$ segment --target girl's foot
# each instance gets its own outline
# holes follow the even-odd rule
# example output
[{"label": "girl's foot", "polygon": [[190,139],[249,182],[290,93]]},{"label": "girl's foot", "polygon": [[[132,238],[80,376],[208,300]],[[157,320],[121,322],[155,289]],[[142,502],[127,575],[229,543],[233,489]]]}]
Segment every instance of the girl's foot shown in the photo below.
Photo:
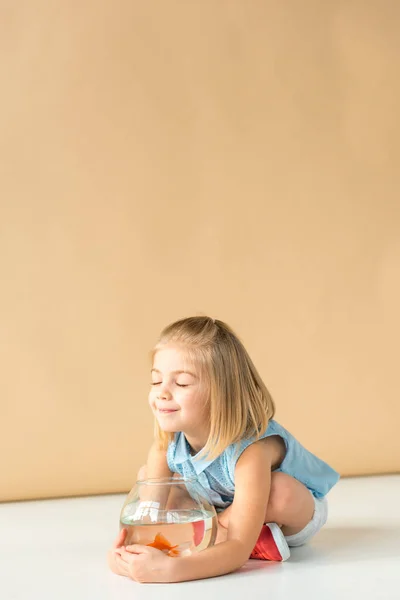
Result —
[{"label": "girl's foot", "polygon": [[250,559],[254,559],[274,561],[286,561],[290,556],[290,550],[285,538],[279,526],[275,523],[268,523],[263,526],[256,544],[250,556]]}]

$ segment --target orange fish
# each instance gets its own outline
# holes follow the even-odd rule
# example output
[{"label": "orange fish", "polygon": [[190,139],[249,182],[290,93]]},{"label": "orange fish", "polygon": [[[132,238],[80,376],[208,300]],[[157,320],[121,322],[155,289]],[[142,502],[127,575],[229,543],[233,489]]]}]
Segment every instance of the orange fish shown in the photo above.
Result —
[{"label": "orange fish", "polygon": [[155,548],[165,552],[168,556],[175,557],[179,556],[178,545],[172,546],[169,542],[161,533],[157,533],[153,542],[146,545]]}]

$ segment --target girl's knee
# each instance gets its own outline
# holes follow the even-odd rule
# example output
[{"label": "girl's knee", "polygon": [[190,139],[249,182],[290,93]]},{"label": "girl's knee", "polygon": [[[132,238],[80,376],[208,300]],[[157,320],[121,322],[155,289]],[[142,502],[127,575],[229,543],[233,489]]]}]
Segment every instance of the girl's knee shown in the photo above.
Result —
[{"label": "girl's knee", "polygon": [[293,500],[294,491],[293,488],[292,481],[295,481],[291,477],[283,473],[279,472],[277,473],[272,473],[271,480],[271,488],[270,493],[269,504],[271,507],[278,508],[282,509],[288,506]]},{"label": "girl's knee", "polygon": [[267,509],[267,513],[275,518],[279,523],[281,521],[283,516],[293,511],[294,507],[298,505],[301,501],[301,497],[303,493],[310,495],[307,489],[301,483],[285,473],[277,472],[279,473],[272,473],[271,480],[271,487],[269,500]]}]

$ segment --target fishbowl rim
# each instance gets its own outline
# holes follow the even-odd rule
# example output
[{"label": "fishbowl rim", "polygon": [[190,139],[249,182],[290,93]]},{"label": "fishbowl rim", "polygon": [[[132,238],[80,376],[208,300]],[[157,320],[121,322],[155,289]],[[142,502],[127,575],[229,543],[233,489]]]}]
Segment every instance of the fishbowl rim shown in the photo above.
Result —
[{"label": "fishbowl rim", "polygon": [[194,483],[198,482],[198,477],[185,477],[181,476],[179,477],[171,477],[153,478],[149,478],[138,480],[136,480],[136,484],[155,485],[166,485],[177,484]]}]

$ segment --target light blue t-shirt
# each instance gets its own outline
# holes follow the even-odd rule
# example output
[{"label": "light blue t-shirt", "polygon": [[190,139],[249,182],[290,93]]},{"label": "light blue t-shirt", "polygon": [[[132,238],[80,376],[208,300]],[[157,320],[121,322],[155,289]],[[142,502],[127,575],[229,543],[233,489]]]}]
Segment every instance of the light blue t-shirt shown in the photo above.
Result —
[{"label": "light blue t-shirt", "polygon": [[[208,460],[207,457],[198,459],[190,454],[190,447],[183,433],[177,432],[168,447],[167,452],[167,459],[170,470],[188,478],[196,476],[201,486],[206,489],[214,506],[224,509],[232,503],[235,489],[235,469],[236,463],[242,453],[248,446],[257,441],[255,438],[247,439],[227,447],[223,453],[213,460]],[[267,429],[260,439],[276,435],[280,436],[284,440],[286,447],[286,455],[279,468],[274,471],[286,473],[304,484],[316,498],[323,498],[340,478],[339,474],[326,463],[303,447],[289,432],[274,420],[270,420]]]}]

